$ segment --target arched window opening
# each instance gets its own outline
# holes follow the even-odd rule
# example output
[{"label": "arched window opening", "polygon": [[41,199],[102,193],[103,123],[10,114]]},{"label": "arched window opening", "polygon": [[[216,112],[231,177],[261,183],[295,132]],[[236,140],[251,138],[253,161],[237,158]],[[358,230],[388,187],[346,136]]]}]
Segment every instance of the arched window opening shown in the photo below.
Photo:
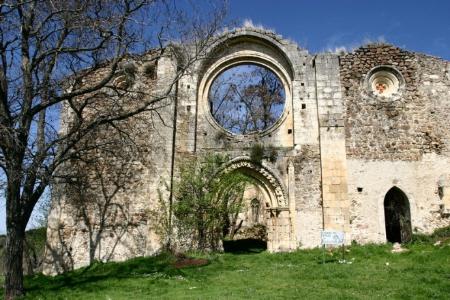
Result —
[{"label": "arched window opening", "polygon": [[259,200],[257,199],[252,199],[251,203],[252,219],[253,223],[258,223],[259,218],[260,204]]}]

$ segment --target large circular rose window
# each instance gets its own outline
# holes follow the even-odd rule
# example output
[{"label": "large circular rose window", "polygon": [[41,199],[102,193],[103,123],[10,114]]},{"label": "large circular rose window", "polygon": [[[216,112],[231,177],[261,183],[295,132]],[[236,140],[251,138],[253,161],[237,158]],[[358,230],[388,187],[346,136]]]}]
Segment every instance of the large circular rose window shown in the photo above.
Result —
[{"label": "large circular rose window", "polygon": [[263,66],[255,64],[241,64],[227,69],[219,74],[213,81],[210,88],[208,96],[210,111],[215,120],[225,129],[230,132],[236,134],[244,134],[263,131],[274,125],[281,116],[283,112],[285,103],[285,89],[279,77],[271,70]]}]

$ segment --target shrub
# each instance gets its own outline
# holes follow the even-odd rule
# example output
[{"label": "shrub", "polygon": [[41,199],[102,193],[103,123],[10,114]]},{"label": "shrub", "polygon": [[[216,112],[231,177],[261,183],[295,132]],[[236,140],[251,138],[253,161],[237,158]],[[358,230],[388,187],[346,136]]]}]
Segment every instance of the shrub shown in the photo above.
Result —
[{"label": "shrub", "polygon": [[221,242],[226,232],[226,228],[230,223],[229,217],[235,214],[241,210],[242,204],[242,198],[245,186],[248,179],[243,175],[237,172],[231,172],[223,175],[219,171],[222,166],[228,159],[226,156],[216,155],[206,155],[204,157],[185,162],[180,169],[180,179],[177,184],[175,196],[176,200],[173,207],[174,217],[174,225],[179,236],[178,239],[184,240],[188,239],[191,240],[190,250],[219,250],[221,247]]},{"label": "shrub", "polygon": [[261,164],[263,159],[268,159],[271,163],[275,163],[278,157],[278,153],[276,149],[271,145],[270,144],[267,148],[260,144],[255,144],[251,147],[250,152],[250,158],[254,163]]},{"label": "shrub", "polygon": [[251,147],[250,152],[250,158],[254,163],[261,164],[262,161],[264,157],[264,146],[260,144],[255,144]]}]

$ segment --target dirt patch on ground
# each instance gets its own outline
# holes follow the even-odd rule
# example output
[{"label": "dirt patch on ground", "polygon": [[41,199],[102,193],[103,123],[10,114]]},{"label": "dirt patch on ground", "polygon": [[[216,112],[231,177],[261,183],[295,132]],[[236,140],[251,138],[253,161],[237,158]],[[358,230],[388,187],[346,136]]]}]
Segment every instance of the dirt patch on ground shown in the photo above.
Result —
[{"label": "dirt patch on ground", "polygon": [[194,258],[185,257],[181,258],[178,258],[176,262],[172,265],[177,269],[181,269],[182,268],[203,266],[209,264],[209,260],[200,258]]}]

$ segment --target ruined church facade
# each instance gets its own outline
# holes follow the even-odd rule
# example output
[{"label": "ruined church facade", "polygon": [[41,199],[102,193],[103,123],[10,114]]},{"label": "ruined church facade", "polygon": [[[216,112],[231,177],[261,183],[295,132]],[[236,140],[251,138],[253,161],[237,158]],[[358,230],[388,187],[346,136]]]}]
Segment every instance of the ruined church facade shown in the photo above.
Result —
[{"label": "ruined church facade", "polygon": [[[126,226],[107,225],[98,240],[94,254],[96,260],[115,261],[157,253],[162,245],[147,211],[158,202],[159,189],[164,185],[170,186],[179,166],[184,159],[205,153],[223,153],[230,157],[225,169],[244,173],[254,179],[254,187],[248,191],[249,211],[243,214],[247,221],[263,223],[267,229],[267,249],[276,252],[315,247],[321,245],[320,234],[323,230],[344,231],[346,242],[371,243],[406,242],[414,232],[429,233],[437,228],[450,225],[450,62],[434,57],[408,51],[386,44],[371,44],[343,54],[327,53],[311,54],[293,42],[267,31],[248,28],[242,28],[224,34],[216,40],[206,59],[199,61],[186,75],[179,79],[170,104],[162,108],[158,119],[148,119],[148,132],[142,142],[149,144],[148,158],[133,174],[135,179],[132,187],[116,195],[115,201],[126,204],[126,218],[116,218],[114,222],[127,222]],[[215,79],[226,70],[245,64],[261,66],[275,74],[283,86],[284,105],[276,121],[264,130],[241,134],[225,129],[213,116],[208,95]],[[53,201],[48,223],[45,273],[56,273],[90,264],[91,231],[81,222],[67,198],[62,195]],[[156,70],[156,85],[162,87],[175,72],[177,64],[170,57],[159,59]],[[256,163],[251,158],[251,149],[256,143],[271,148],[275,157]]]}]

